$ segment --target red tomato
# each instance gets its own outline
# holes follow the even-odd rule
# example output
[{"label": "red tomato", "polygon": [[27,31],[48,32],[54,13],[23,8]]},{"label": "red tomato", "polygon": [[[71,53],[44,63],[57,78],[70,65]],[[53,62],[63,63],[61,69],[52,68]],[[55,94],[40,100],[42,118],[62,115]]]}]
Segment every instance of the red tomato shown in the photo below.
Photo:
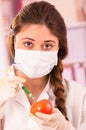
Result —
[{"label": "red tomato", "polygon": [[45,99],[43,99],[39,101],[34,103],[31,107],[31,110],[30,110],[32,114],[34,114],[35,116],[36,112],[41,112],[47,114],[51,114],[53,109],[52,105],[49,100]]}]

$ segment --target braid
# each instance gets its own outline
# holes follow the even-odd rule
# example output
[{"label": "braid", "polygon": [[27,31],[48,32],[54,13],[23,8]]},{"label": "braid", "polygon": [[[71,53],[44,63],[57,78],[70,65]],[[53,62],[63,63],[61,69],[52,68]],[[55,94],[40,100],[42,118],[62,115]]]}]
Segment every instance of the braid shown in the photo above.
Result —
[{"label": "braid", "polygon": [[65,117],[67,120],[66,108],[65,101],[66,99],[64,91],[64,87],[62,83],[62,78],[63,66],[61,58],[59,56],[58,61],[58,65],[54,67],[54,68],[51,73],[51,77],[50,82],[54,88],[53,89],[56,99],[55,100],[56,108],[58,108]]}]

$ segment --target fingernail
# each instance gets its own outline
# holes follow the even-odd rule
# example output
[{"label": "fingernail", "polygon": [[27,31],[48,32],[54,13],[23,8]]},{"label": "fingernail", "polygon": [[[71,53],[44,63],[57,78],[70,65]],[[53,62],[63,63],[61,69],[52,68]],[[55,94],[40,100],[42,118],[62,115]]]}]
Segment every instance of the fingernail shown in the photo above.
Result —
[{"label": "fingernail", "polygon": [[23,84],[25,81],[26,83],[26,79],[22,79]]}]

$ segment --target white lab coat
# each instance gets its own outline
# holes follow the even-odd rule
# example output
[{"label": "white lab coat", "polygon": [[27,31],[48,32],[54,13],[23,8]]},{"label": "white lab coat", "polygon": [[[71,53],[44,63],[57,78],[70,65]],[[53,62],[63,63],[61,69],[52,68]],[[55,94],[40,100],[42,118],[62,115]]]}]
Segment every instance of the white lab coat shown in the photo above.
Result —
[{"label": "white lab coat", "polygon": [[[23,90],[21,90],[18,94],[16,98],[13,98],[11,99],[4,105],[2,114],[4,115],[0,115],[2,118],[2,129],[0,130],[41,130],[36,122],[30,118],[29,114],[30,110],[30,106],[31,107],[25,94]],[[66,81],[66,83],[65,80],[63,82],[65,86],[66,94],[67,97],[66,100],[67,113],[69,121],[70,121],[75,128],[75,130],[86,130],[86,88],[81,86],[77,83],[74,81]],[[50,90],[49,81],[48,83],[43,91],[40,96],[38,100],[43,99],[45,98],[51,100],[53,107],[55,103],[55,98],[53,94],[51,88]]]}]

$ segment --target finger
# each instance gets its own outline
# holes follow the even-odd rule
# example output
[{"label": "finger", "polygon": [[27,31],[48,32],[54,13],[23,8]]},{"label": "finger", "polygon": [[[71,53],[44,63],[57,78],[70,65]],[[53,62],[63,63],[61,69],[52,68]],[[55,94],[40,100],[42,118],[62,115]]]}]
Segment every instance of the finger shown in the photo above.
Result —
[{"label": "finger", "polygon": [[29,113],[30,117],[38,123],[41,124],[44,122],[36,116],[31,113]]},{"label": "finger", "polygon": [[59,109],[55,108],[53,108],[53,113],[57,113],[57,117],[64,118],[65,118],[62,113],[61,113]]},{"label": "finger", "polygon": [[21,90],[21,86],[20,88],[19,84],[16,84],[15,90],[18,92]]},{"label": "finger", "polygon": [[53,108],[53,113],[60,113],[60,110],[57,108]]},{"label": "finger", "polygon": [[15,80],[18,82],[25,83],[27,81],[25,79],[17,76],[16,75]]},{"label": "finger", "polygon": [[52,118],[50,113],[49,115],[47,114],[42,113],[38,112],[37,111],[36,116],[41,119],[46,121],[49,120],[49,121],[54,119],[52,119],[53,117]]},{"label": "finger", "polygon": [[38,117],[33,115],[33,114],[30,113],[30,117],[38,123],[39,125],[50,126],[54,120],[53,120],[49,121],[51,120],[46,120],[38,118]]},{"label": "finger", "polygon": [[10,83],[9,82],[8,87],[5,88],[12,90],[10,91],[18,92],[22,89],[21,88],[17,83]]},{"label": "finger", "polygon": [[19,88],[18,89],[20,88],[18,84],[15,82],[8,82],[7,85],[5,83],[6,88],[17,88],[15,89]]},{"label": "finger", "polygon": [[25,83],[27,81],[25,79],[17,76],[8,76],[10,77],[6,77],[6,81],[13,82],[18,82]]},{"label": "finger", "polygon": [[16,86],[14,85],[10,87],[10,96],[13,97],[17,96],[17,95],[21,89],[17,84]]},{"label": "finger", "polygon": [[51,113],[53,114],[46,114],[39,112],[36,113],[36,116],[43,120],[47,121],[47,120],[51,121],[54,120],[58,120],[58,119],[61,115],[59,112],[58,108],[57,110],[55,110]]}]

